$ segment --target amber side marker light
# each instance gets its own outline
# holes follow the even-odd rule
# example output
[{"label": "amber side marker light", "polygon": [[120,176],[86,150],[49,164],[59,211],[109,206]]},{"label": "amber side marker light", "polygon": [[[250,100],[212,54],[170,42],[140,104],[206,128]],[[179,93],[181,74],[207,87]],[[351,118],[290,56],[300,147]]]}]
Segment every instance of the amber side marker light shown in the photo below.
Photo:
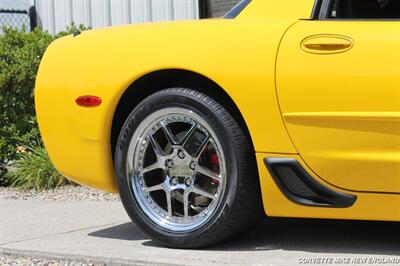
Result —
[{"label": "amber side marker light", "polygon": [[86,95],[85,96],[81,96],[77,98],[75,102],[80,106],[83,107],[94,107],[99,106],[102,102],[101,98],[96,96]]}]

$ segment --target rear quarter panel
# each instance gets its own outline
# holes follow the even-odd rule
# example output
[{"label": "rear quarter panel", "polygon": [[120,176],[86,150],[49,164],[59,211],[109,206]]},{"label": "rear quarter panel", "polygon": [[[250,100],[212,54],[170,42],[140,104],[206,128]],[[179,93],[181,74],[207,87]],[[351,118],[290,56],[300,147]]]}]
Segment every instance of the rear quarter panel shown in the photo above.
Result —
[{"label": "rear quarter panel", "polygon": [[[300,18],[309,18],[314,0],[284,1],[270,0],[266,1],[254,0],[238,18],[233,20],[225,19],[132,25],[84,32],[76,37],[69,36],[55,42],[48,48],[40,67],[36,87],[36,102],[39,124],[46,147],[57,169],[69,178],[79,183],[109,191],[115,190],[110,142],[112,122],[115,110],[121,96],[130,85],[145,74],[164,69],[182,69],[192,71],[211,79],[227,92],[236,104],[247,123],[256,151],[260,152],[287,153],[296,153],[284,126],[278,105],[275,88],[275,62],[280,40],[286,29]],[[101,106],[94,108],[80,108],[75,103],[75,99],[82,95],[95,95],[101,97],[103,101]]]}]

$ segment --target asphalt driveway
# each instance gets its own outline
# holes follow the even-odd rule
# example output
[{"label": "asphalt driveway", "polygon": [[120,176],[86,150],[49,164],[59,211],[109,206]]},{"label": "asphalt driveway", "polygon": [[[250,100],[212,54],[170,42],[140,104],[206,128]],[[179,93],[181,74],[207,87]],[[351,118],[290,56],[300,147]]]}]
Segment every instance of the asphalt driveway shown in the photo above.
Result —
[{"label": "asphalt driveway", "polygon": [[321,220],[297,219],[266,219],[251,232],[226,243],[202,250],[180,250],[163,248],[143,235],[129,220],[120,202],[57,202],[10,200],[0,200],[0,253],[42,257],[76,259],[117,265],[122,264],[153,265],[293,265],[337,264],[365,265],[369,263],[391,265],[400,265],[400,223]]}]

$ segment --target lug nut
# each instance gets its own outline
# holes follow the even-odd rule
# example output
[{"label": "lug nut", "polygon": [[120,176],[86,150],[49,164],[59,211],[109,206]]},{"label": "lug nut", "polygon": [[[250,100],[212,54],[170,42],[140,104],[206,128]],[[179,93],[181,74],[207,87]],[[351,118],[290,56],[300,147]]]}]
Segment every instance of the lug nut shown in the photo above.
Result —
[{"label": "lug nut", "polygon": [[191,186],[192,184],[192,180],[189,178],[185,180],[185,184],[188,186]]},{"label": "lug nut", "polygon": [[178,184],[178,179],[177,178],[173,178],[171,182],[173,184],[171,185],[175,185],[174,186]]},{"label": "lug nut", "polygon": [[193,161],[192,161],[189,166],[192,170],[195,170],[196,167],[196,163]]},{"label": "lug nut", "polygon": [[178,156],[180,159],[184,159],[185,157],[185,153],[181,150],[178,151]]},{"label": "lug nut", "polygon": [[174,162],[173,161],[169,159],[169,161],[168,159],[165,163],[166,167],[171,168],[174,166]]}]

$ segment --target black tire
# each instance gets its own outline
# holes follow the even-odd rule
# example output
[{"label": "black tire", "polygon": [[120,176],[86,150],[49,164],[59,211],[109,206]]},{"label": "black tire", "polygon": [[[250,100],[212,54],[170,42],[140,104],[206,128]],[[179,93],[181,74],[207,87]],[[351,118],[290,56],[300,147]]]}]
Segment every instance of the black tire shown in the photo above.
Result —
[{"label": "black tire", "polygon": [[[262,208],[257,167],[254,150],[243,131],[233,117],[219,104],[208,96],[194,90],[181,88],[170,88],[158,92],[146,98],[132,111],[121,130],[115,151],[115,170],[120,196],[124,206],[130,217],[137,226],[154,240],[167,247],[180,248],[202,248],[220,242],[236,235],[254,226],[262,216]],[[188,109],[205,119],[211,126],[220,139],[227,162],[227,173],[228,179],[222,201],[212,218],[200,228],[190,232],[173,232],[160,227],[153,222],[141,209],[131,189],[126,172],[126,163],[129,143],[140,123],[151,114],[166,107],[178,107]]]}]

